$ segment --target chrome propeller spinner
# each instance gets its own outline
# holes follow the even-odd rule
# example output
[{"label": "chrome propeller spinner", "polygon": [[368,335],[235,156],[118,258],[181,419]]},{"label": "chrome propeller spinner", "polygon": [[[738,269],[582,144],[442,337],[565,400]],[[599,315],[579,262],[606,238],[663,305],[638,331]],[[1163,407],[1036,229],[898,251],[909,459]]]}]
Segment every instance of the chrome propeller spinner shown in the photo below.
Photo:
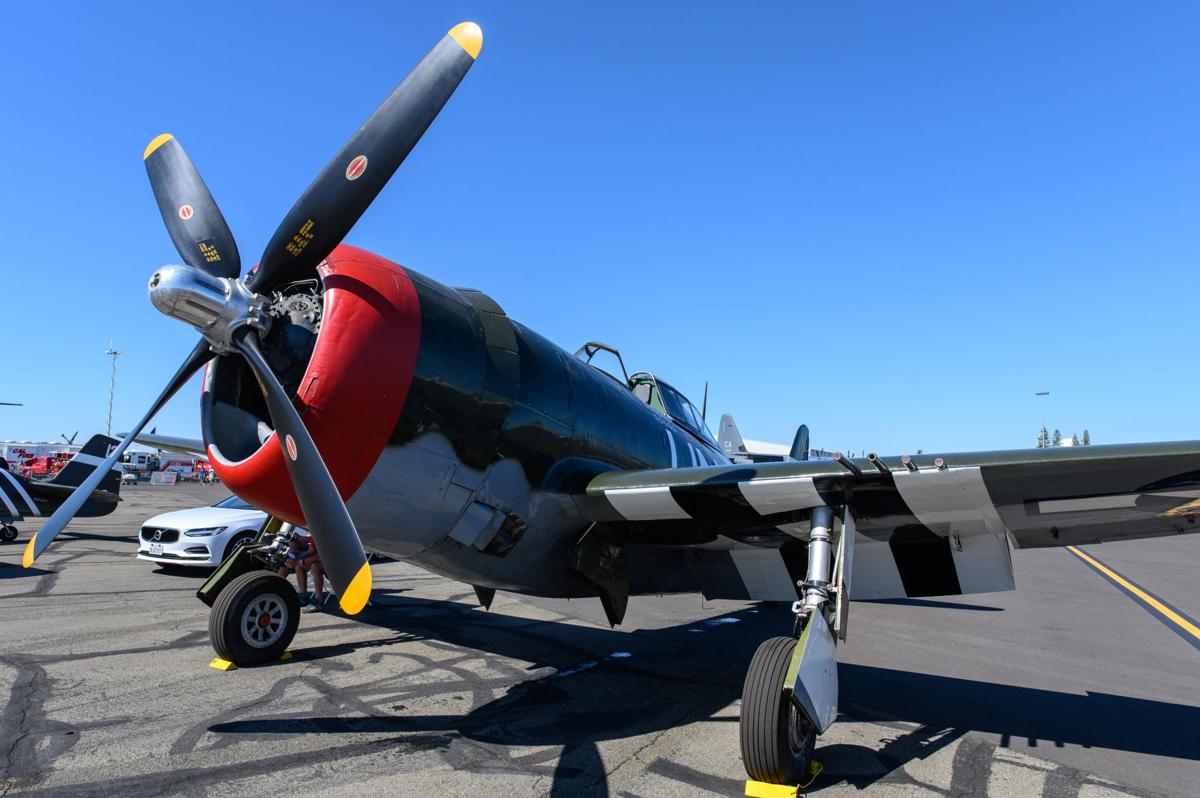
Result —
[{"label": "chrome propeller spinner", "polygon": [[266,312],[267,298],[250,290],[240,278],[218,277],[188,265],[168,265],[157,270],[150,278],[148,289],[150,301],[161,313],[191,325],[205,338],[213,352],[219,355],[228,354],[236,350],[234,340],[239,331],[248,328],[254,330],[260,337],[266,334],[271,324],[271,316]]}]

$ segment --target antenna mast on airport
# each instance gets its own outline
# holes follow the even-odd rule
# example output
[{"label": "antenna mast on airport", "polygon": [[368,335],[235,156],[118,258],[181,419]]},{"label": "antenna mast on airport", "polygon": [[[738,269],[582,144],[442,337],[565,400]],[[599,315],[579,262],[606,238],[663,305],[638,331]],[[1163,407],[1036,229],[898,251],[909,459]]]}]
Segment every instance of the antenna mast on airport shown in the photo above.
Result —
[{"label": "antenna mast on airport", "polygon": [[108,349],[105,354],[112,357],[112,366],[106,430],[106,435],[111,437],[112,431],[112,427],[111,423],[116,379],[117,358],[121,353],[113,348],[111,340]]},{"label": "antenna mast on airport", "polygon": [[1033,395],[1040,399],[1042,415],[1042,425],[1039,434],[1039,448],[1045,447],[1049,446],[1049,440],[1046,431],[1045,406],[1046,397],[1050,395],[1050,391],[1038,391]]}]

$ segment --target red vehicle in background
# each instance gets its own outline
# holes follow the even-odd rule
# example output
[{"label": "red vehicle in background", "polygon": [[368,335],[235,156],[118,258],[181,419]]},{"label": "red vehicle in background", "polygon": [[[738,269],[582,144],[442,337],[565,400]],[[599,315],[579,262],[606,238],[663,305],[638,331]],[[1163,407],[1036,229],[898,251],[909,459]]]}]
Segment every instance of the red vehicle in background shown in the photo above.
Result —
[{"label": "red vehicle in background", "polygon": [[60,452],[51,455],[36,457],[24,460],[19,467],[19,472],[28,479],[46,479],[53,478],[63,469],[73,456],[73,452]]}]

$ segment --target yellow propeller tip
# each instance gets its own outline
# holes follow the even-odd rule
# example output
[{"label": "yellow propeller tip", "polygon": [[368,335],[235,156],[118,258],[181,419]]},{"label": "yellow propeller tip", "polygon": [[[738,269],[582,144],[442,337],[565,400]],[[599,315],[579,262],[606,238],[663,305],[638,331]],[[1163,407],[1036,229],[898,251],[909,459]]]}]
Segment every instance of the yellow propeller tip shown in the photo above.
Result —
[{"label": "yellow propeller tip", "polygon": [[341,609],[348,615],[354,615],[361,611],[368,601],[372,585],[372,578],[369,563],[364,562],[362,566],[349,585],[342,593],[339,602]]},{"label": "yellow propeller tip", "polygon": [[164,133],[157,136],[148,144],[144,152],[143,159],[148,159],[152,153],[164,144],[172,139],[173,135],[168,133]]},{"label": "yellow propeller tip", "polygon": [[455,39],[460,45],[473,59],[477,58],[482,47],[483,37],[482,31],[476,23],[468,21],[458,24],[449,31],[448,35]]},{"label": "yellow propeller tip", "polygon": [[28,568],[32,566],[35,560],[34,549],[36,535],[30,538],[24,551],[22,559],[22,565],[24,568]]}]

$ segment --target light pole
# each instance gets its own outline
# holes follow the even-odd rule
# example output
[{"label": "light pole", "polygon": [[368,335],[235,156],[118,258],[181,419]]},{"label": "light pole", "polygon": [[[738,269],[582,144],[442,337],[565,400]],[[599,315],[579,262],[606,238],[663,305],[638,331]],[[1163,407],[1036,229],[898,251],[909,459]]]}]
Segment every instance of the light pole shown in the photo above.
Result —
[{"label": "light pole", "polygon": [[[1045,397],[1050,395],[1050,391],[1041,391],[1035,392],[1035,396],[1040,398],[1041,402],[1042,419],[1041,428],[1039,435],[1039,440],[1042,440],[1042,434],[1046,431],[1045,408]],[[1046,440],[1044,445],[1048,445],[1048,440]]]},{"label": "light pole", "polygon": [[110,339],[110,344],[105,354],[112,357],[112,365],[106,431],[106,435],[111,437],[111,422],[115,389],[117,358],[121,353],[114,349]]}]

